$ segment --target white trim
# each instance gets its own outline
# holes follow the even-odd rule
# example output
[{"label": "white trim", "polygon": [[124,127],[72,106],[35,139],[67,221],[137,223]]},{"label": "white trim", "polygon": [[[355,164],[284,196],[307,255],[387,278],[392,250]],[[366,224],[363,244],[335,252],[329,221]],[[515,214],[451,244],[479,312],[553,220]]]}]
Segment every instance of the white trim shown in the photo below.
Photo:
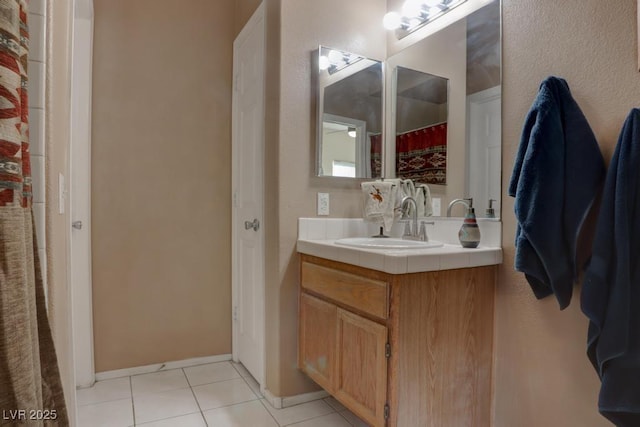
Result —
[{"label": "white trim", "polygon": [[96,381],[100,381],[117,378],[129,376],[156,372],[182,368],[212,363],[227,361],[231,361],[231,354],[222,354],[222,355],[194,358],[176,361],[167,362],[144,366],[95,373]]},{"label": "white trim", "polygon": [[280,409],[326,398],[330,396],[330,394],[324,390],[285,397],[280,397],[273,395],[268,389],[260,390],[264,396],[266,401],[275,409]]}]

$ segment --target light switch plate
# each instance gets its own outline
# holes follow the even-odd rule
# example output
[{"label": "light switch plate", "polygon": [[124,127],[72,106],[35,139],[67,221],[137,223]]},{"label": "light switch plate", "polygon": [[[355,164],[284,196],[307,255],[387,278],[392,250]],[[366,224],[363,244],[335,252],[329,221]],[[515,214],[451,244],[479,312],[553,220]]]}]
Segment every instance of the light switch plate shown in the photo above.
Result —
[{"label": "light switch plate", "polygon": [[317,193],[317,215],[322,216],[328,216],[330,211],[329,206],[329,193]]},{"label": "light switch plate", "polygon": [[432,215],[435,216],[441,216],[441,198],[432,198],[432,211],[433,211]]}]

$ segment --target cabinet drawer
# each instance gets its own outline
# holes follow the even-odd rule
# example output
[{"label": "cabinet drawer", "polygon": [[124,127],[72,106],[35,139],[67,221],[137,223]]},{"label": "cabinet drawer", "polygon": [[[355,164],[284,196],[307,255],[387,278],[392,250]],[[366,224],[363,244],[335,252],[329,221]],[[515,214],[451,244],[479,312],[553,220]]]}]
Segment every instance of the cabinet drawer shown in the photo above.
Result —
[{"label": "cabinet drawer", "polygon": [[305,289],[334,301],[363,312],[382,319],[387,319],[389,311],[388,282],[368,278],[304,261],[301,270],[301,286]]}]

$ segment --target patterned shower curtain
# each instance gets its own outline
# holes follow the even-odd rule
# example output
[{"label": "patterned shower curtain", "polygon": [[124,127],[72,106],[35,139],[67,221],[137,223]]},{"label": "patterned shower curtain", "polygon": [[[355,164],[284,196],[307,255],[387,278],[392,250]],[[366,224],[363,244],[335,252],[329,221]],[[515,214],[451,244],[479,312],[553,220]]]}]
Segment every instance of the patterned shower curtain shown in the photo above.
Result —
[{"label": "patterned shower curtain", "polygon": [[370,151],[371,173],[371,178],[378,178],[382,176],[382,134],[370,134]]},{"label": "patterned shower curtain", "polygon": [[447,122],[396,135],[396,177],[404,179],[410,179],[420,183],[431,184],[446,184],[446,163],[447,141]]},{"label": "patterned shower curtain", "polygon": [[69,425],[54,346],[46,310],[42,277],[37,253],[31,206],[32,195],[29,147],[27,81],[28,37],[26,0],[0,0],[0,425]]}]

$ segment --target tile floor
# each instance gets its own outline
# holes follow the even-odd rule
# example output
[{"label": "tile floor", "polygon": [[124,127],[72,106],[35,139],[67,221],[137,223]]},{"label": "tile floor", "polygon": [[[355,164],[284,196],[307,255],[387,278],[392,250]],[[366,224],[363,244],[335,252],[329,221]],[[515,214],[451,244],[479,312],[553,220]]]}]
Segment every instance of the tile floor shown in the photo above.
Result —
[{"label": "tile floor", "polygon": [[166,427],[328,427],[367,427],[365,423],[331,397],[282,409],[275,409],[265,401],[256,382],[241,364],[230,362],[220,362],[190,367],[101,381],[97,382],[92,388],[78,390],[78,427],[127,427],[131,426]]}]

